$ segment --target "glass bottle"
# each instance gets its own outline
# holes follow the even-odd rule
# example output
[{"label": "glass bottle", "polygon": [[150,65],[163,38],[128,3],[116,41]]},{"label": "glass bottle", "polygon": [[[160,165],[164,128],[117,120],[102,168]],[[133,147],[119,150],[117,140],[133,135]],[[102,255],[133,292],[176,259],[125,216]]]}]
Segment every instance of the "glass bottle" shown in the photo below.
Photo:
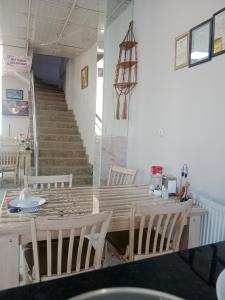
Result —
[{"label": "glass bottle", "polygon": [[162,177],[163,167],[161,166],[152,166],[151,169],[151,181],[150,186],[154,187],[154,190],[161,190],[162,188]]}]

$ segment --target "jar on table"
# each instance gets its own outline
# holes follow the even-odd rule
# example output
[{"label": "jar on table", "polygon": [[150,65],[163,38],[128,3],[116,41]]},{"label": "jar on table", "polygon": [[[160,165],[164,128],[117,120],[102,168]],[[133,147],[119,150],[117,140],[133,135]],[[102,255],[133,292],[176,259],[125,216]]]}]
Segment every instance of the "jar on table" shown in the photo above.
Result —
[{"label": "jar on table", "polygon": [[157,190],[161,190],[162,188],[162,179],[163,167],[161,166],[152,166],[151,169],[151,177],[150,188],[152,191]]}]

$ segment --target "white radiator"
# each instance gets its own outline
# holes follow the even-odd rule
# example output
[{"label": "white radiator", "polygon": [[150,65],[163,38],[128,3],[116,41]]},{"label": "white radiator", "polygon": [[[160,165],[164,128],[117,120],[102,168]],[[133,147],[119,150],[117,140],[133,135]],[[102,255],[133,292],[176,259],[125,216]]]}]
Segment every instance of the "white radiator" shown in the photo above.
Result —
[{"label": "white radiator", "polygon": [[208,212],[206,216],[202,217],[201,224],[201,239],[200,241],[201,245],[204,245],[221,241],[225,241],[225,205],[223,205],[217,202],[202,194],[199,194],[192,192],[193,198],[196,204],[201,207],[206,209]]}]

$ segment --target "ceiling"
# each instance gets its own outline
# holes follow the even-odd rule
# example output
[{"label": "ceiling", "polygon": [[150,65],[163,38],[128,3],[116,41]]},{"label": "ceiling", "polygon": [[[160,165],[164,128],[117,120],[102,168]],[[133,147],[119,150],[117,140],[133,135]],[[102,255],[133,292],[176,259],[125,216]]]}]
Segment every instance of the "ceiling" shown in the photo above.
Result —
[{"label": "ceiling", "polygon": [[107,0],[107,12],[106,17],[107,25],[111,24],[116,18],[118,18],[127,7],[133,1],[131,0]]},{"label": "ceiling", "polygon": [[99,36],[103,35],[105,0],[14,0],[0,0],[0,44],[24,48],[26,50],[31,47],[35,53],[65,57],[73,57],[80,54],[96,42]]}]

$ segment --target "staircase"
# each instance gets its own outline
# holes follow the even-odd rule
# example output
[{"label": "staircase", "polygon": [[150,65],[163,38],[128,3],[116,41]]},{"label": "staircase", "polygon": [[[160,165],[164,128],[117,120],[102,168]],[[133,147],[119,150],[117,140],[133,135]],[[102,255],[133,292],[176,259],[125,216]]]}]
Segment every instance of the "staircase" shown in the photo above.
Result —
[{"label": "staircase", "polygon": [[85,151],[73,113],[67,107],[64,94],[62,91],[53,86],[41,83],[35,83],[36,111],[37,126],[39,149],[39,175],[50,175],[73,174],[73,185],[81,185],[92,184],[91,166],[88,161]]}]

